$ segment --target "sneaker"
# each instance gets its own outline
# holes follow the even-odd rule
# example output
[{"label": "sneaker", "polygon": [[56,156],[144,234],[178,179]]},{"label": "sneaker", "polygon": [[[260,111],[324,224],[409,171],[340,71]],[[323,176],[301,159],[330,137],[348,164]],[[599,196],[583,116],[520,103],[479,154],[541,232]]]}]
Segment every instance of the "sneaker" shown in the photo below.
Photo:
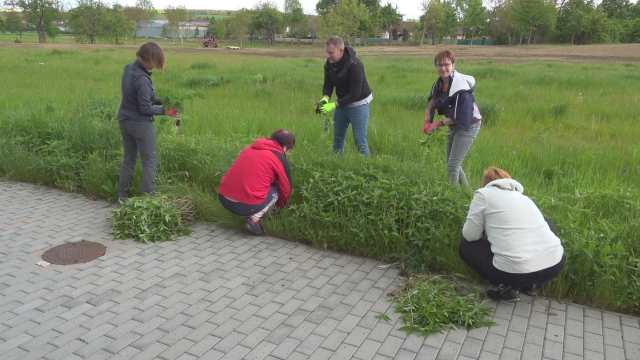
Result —
[{"label": "sneaker", "polygon": [[497,290],[488,290],[487,293],[488,297],[492,300],[497,301],[504,300],[502,301],[513,302],[520,300],[519,296],[519,292],[516,288],[509,286],[505,286],[500,284]]},{"label": "sneaker", "polygon": [[242,227],[243,230],[257,236],[261,236],[264,235],[264,231],[261,228],[258,222],[254,222],[251,218],[248,217]]},{"label": "sneaker", "polygon": [[537,294],[538,289],[539,285],[537,284],[532,284],[532,285],[521,288],[521,291],[528,295],[532,296],[536,296]]}]

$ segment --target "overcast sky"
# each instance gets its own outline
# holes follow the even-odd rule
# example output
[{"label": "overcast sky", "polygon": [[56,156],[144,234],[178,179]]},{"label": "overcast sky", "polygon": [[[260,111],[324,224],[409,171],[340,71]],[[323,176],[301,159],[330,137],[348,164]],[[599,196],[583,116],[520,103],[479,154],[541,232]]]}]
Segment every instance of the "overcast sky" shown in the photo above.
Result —
[{"label": "overcast sky", "polygon": [[[257,0],[215,0],[211,1],[193,0],[151,0],[157,9],[163,9],[169,6],[179,6],[183,5],[188,9],[203,9],[226,10],[237,10],[243,8],[252,8],[261,1]],[[423,0],[380,0],[381,6],[384,6],[388,1],[393,5],[397,5],[399,12],[404,15],[404,20],[412,19],[416,19],[420,16]],[[305,14],[315,14],[315,8],[318,0],[300,0]],[[136,0],[114,0],[124,6],[131,6],[135,5]],[[277,3],[280,11],[284,11],[284,0],[276,0],[271,2]]]}]

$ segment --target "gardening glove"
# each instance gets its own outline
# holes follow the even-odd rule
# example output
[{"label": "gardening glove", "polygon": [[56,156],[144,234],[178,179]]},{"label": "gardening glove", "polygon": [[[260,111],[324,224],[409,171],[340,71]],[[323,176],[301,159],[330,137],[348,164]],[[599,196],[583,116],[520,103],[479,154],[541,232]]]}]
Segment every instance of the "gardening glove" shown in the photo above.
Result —
[{"label": "gardening glove", "polygon": [[321,108],[321,112],[324,114],[326,114],[334,110],[336,107],[335,103],[325,103]]},{"label": "gardening glove", "polygon": [[440,127],[444,125],[442,120],[434,124],[428,123],[430,122],[425,121],[424,130],[423,128],[424,133],[428,134]]},{"label": "gardening glove", "polygon": [[321,114],[321,110],[322,106],[326,105],[327,103],[327,99],[323,97],[321,100],[317,101],[316,102],[316,108],[315,113],[317,114]]},{"label": "gardening glove", "polygon": [[176,109],[175,108],[171,108],[170,110],[166,112],[166,114],[167,116],[178,117],[179,115]]}]

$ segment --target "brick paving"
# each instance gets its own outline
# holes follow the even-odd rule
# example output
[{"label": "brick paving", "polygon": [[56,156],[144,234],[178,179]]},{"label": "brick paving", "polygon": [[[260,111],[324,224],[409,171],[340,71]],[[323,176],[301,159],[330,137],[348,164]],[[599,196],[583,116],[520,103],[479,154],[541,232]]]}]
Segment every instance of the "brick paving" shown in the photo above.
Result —
[{"label": "brick paving", "polygon": [[[424,338],[397,330],[402,325],[386,298],[386,293],[399,285],[397,269],[380,269],[378,261],[326,251],[271,237],[256,237],[208,224],[195,225],[191,235],[172,242],[142,245],[131,240],[115,241],[109,233],[109,215],[115,207],[107,202],[90,200],[83,196],[23,183],[0,181],[0,359],[11,359],[414,359],[640,359],[640,326],[637,318],[547,299],[524,296],[515,304],[489,302],[494,309],[493,320],[499,325],[471,330],[451,330]],[[82,240],[100,242],[108,248],[106,254],[97,260],[73,266],[36,266],[44,251],[59,244]],[[380,312],[391,316],[390,324],[375,318]]]}]

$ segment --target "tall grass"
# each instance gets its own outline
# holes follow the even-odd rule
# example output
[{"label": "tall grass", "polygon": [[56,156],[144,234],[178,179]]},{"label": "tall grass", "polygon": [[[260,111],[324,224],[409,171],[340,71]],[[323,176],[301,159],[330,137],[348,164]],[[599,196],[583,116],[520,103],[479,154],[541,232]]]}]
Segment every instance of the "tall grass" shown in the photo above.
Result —
[{"label": "tall grass", "polygon": [[[157,123],[160,164],[157,181],[160,191],[193,196],[201,218],[237,227],[243,221],[223,210],[215,198],[218,181],[243,147],[278,128],[288,128],[297,136],[297,147],[290,153],[294,191],[289,208],[266,216],[265,227],[272,235],[312,243],[316,246],[390,260],[401,260],[408,269],[471,273],[457,257],[457,247],[473,190],[449,185],[446,180],[443,130],[428,138],[421,131],[426,95],[437,75],[427,58],[363,57],[369,82],[374,92],[369,131],[371,159],[360,158],[350,138],[342,158],[331,153],[332,134],[324,132],[322,117],[314,114],[314,100],[321,96],[323,59],[258,57],[229,54],[212,58],[211,53],[183,53],[167,49],[167,72],[152,75],[158,95],[190,89],[200,92],[205,96],[187,101],[181,128],[185,137],[176,136],[171,120],[158,116]],[[640,296],[640,192],[637,187],[640,176],[640,128],[637,115],[640,92],[634,86],[621,86],[616,77],[640,79],[640,67],[633,65],[583,65],[539,62],[504,64],[486,62],[472,63],[459,59],[456,70],[477,76],[476,99],[487,118],[463,165],[472,184],[479,184],[481,173],[490,164],[506,169],[526,187],[526,192],[556,224],[567,255],[567,264],[560,276],[543,287],[545,294],[628,312],[638,311]],[[122,149],[115,116],[120,96],[119,84],[122,67],[133,59],[134,51],[121,49],[61,50],[17,48],[0,52],[0,73],[7,86],[0,88],[0,172],[8,178],[45,184],[113,199]],[[139,172],[132,188],[139,189]]]}]

